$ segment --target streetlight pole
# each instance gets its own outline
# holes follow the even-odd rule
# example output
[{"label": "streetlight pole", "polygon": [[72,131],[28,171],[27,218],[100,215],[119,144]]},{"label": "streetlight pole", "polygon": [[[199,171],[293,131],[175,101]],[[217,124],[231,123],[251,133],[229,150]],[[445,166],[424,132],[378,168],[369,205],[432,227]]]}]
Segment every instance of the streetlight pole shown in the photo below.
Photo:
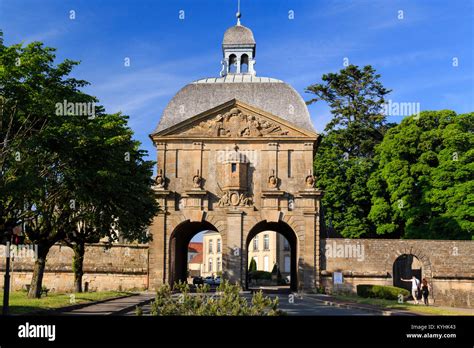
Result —
[{"label": "streetlight pole", "polygon": [[3,305],[2,311],[2,315],[6,315],[5,316],[9,314],[9,303],[10,281],[10,244],[9,240],[6,244],[6,260],[5,267],[4,284]]}]

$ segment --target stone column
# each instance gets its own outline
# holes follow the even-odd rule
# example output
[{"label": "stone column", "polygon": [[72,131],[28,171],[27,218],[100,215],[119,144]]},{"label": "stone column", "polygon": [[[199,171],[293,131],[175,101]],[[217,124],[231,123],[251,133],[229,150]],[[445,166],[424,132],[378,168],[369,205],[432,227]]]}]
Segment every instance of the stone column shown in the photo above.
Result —
[{"label": "stone column", "polygon": [[166,216],[164,212],[161,212],[156,215],[150,228],[150,232],[153,238],[149,245],[148,264],[149,289],[153,289],[162,284],[166,283],[166,278],[168,275],[166,260],[166,254],[168,246],[168,237],[166,231]]},{"label": "stone column", "polygon": [[256,74],[256,72],[254,68],[255,62],[255,60],[253,59],[249,59],[249,65],[248,72],[253,75],[255,76]]},{"label": "stone column", "polygon": [[228,74],[228,61],[227,59],[223,59],[221,62],[221,64],[222,68],[220,72],[220,76],[222,77]]},{"label": "stone column", "polygon": [[163,170],[163,175],[166,175],[166,163],[167,165],[166,159],[166,155],[167,145],[164,141],[160,143],[155,143],[157,151],[157,168]]},{"label": "stone column", "polygon": [[316,212],[306,211],[308,212],[304,212],[305,238],[305,245],[303,258],[304,260],[304,285],[303,283],[304,290],[310,290],[315,288],[316,284],[316,273],[318,272],[317,265],[316,256],[317,252],[316,247]]},{"label": "stone column", "polygon": [[245,274],[242,273],[242,269],[244,242],[242,237],[243,235],[243,212],[239,210],[229,210],[227,213],[227,232],[225,250],[223,250],[223,255],[225,276],[231,283],[238,283],[244,286],[245,280]]},{"label": "stone column", "polygon": [[321,286],[321,281],[320,277],[321,271],[321,250],[320,227],[320,201],[321,197],[319,197],[316,203],[317,205],[317,212],[315,217],[316,219],[315,224],[315,250],[316,254],[315,261],[315,287],[318,288]]}]

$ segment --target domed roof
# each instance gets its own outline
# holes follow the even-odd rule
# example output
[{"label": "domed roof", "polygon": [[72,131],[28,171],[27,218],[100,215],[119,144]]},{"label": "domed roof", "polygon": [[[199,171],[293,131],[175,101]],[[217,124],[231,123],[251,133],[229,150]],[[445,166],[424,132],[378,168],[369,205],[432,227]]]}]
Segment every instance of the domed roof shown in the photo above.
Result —
[{"label": "domed roof", "polygon": [[256,43],[252,31],[248,28],[244,26],[240,25],[236,25],[229,28],[225,31],[223,41],[223,45],[255,45]]},{"label": "domed roof", "polygon": [[154,133],[159,132],[199,114],[229,101],[235,99],[270,113],[304,129],[314,132],[307,106],[299,94],[289,85],[279,80],[265,77],[258,77],[242,74],[244,75],[229,75],[219,78],[209,78],[196,81],[185,86],[175,95],[165,108],[159,123]]}]

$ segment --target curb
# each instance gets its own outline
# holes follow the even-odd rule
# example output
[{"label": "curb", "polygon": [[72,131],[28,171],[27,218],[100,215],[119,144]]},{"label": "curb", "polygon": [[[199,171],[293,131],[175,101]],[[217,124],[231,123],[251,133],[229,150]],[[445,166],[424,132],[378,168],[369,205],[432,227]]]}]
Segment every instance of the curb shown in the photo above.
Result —
[{"label": "curb", "polygon": [[319,299],[307,296],[309,298],[315,301],[322,303],[327,306],[332,306],[340,308],[353,309],[374,313],[384,316],[394,316],[398,315],[403,316],[418,316],[418,314],[403,312],[373,308],[359,306],[352,304],[341,303],[339,302]]}]

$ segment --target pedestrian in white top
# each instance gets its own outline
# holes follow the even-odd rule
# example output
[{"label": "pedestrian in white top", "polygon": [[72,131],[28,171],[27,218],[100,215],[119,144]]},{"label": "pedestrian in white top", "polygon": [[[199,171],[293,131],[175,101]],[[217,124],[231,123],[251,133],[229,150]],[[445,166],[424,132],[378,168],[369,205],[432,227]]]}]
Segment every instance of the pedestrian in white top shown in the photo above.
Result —
[{"label": "pedestrian in white top", "polygon": [[420,282],[417,278],[413,275],[411,279],[405,279],[401,278],[401,280],[406,282],[410,282],[412,283],[412,287],[411,292],[412,292],[412,296],[415,302],[415,304],[418,304],[417,294],[419,290]]}]

